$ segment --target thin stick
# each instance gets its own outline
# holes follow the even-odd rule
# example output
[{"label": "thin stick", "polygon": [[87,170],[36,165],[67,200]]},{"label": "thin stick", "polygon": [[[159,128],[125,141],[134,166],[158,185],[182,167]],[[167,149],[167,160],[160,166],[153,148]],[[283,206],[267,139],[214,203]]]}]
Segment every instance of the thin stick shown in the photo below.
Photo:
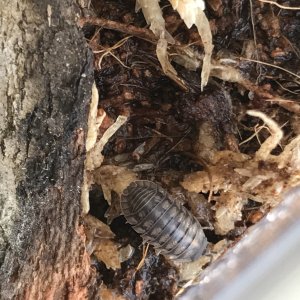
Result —
[{"label": "thin stick", "polygon": [[250,0],[250,11],[251,19],[253,34],[254,43],[256,48],[257,48],[257,41],[255,29],[254,19],[253,12],[253,5],[252,0]]},{"label": "thin stick", "polygon": [[258,134],[262,129],[267,128],[266,126],[262,125],[263,126],[259,126],[257,125],[259,124],[255,125],[254,130],[255,132],[249,137],[240,143],[239,142],[239,146],[240,146],[248,142],[254,138],[256,136],[259,143],[261,146],[261,143],[259,139]]},{"label": "thin stick", "polygon": [[125,24],[114,21],[101,18],[87,17],[85,18],[80,18],[78,22],[78,26],[82,27],[87,24],[98,26],[108,29],[114,30],[137,37],[152,43],[157,44],[158,39],[152,32],[152,31],[146,28],[139,28],[132,25]]},{"label": "thin stick", "polygon": [[268,63],[265,62],[252,59],[251,59],[240,57],[241,60],[243,60],[257,63],[269,66],[275,68],[279,69],[285,72],[290,74],[290,75],[294,76],[299,79],[300,79],[300,76],[295,73],[293,73],[293,72],[278,66]]},{"label": "thin stick", "polygon": [[[108,29],[115,30],[129,35],[134,36],[149,42],[155,45],[157,45],[159,38],[154,35],[152,31],[146,28],[141,28],[126,24],[114,21],[101,18],[89,17],[84,18],[80,18],[78,22],[79,27],[83,28],[83,26],[88,24],[97,26],[102,27]],[[191,51],[189,52],[195,54],[195,51],[187,45],[182,44],[176,40],[174,45],[170,45],[171,48],[182,49],[186,55],[186,51]],[[201,59],[203,58],[199,57]],[[180,53],[183,51],[179,52]]]},{"label": "thin stick", "polygon": [[271,101],[278,102],[278,105],[287,110],[298,115],[300,115],[300,104],[295,102],[296,101],[290,101],[286,100],[276,97],[272,98],[274,99],[270,99],[266,101],[273,102]]},{"label": "thin stick", "polygon": [[[257,60],[259,60],[258,50],[257,49],[258,49],[257,44],[257,40],[254,21],[253,9],[253,5],[252,0],[250,0],[250,13],[252,26],[253,36],[255,48],[256,49],[255,51],[255,55]],[[258,80],[260,77],[262,73],[262,68],[260,64],[259,69],[259,75],[256,82],[258,82]]]},{"label": "thin stick", "polygon": [[[293,94],[298,95],[299,93],[293,91],[287,88],[286,88],[276,80],[274,79],[275,82],[284,90],[288,92]],[[285,101],[289,101],[293,102],[295,101],[287,100],[283,100]]]},{"label": "thin stick", "polygon": [[135,271],[135,273],[141,269],[143,265],[146,258],[148,252],[149,244],[147,243],[146,247],[143,252],[143,256],[137,267]]},{"label": "thin stick", "polygon": [[298,58],[300,58],[300,52],[298,48],[291,43],[291,42],[286,36],[282,35],[282,36],[290,45],[294,51]]},{"label": "thin stick", "polygon": [[274,1],[268,0],[259,0],[260,2],[267,3],[274,5],[275,5],[280,8],[282,9],[293,10],[300,10],[300,7],[290,7],[282,5]]},{"label": "thin stick", "polygon": [[122,46],[131,36],[128,36],[124,38],[116,43],[114,46],[106,48],[101,50],[96,50],[92,52],[96,54],[103,53],[100,58],[98,64],[99,69],[101,69],[101,65],[102,61],[105,56],[110,55],[116,59],[123,67],[128,68],[130,68],[124,64],[119,58],[112,53],[112,51]]}]

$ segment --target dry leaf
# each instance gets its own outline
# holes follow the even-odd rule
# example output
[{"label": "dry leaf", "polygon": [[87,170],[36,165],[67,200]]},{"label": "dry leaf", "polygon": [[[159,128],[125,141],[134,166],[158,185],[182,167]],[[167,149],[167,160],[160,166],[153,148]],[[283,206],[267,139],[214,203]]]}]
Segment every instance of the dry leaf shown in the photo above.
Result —
[{"label": "dry leaf", "polygon": [[201,91],[206,86],[209,78],[211,67],[211,57],[213,48],[212,39],[212,35],[208,19],[203,11],[205,7],[204,0],[169,0],[171,3],[174,9],[176,9],[188,28],[195,24],[198,30],[200,36],[203,42],[205,55],[204,54],[201,76]]},{"label": "dry leaf", "polygon": [[133,181],[137,180],[137,175],[133,172],[127,168],[118,166],[110,165],[105,165],[94,171],[94,179],[97,184],[101,185],[104,196],[107,201],[111,206],[111,192],[113,191],[120,196],[125,188]]},{"label": "dry leaf", "polygon": [[132,247],[129,245],[125,247],[121,247],[121,245],[114,241],[115,236],[108,226],[96,218],[90,215],[84,216],[84,220],[86,239],[86,246],[87,250],[90,254],[94,254],[98,261],[102,261],[106,266],[108,268],[115,270],[121,268],[121,262],[125,261],[131,257],[134,251]]},{"label": "dry leaf", "polygon": [[224,235],[228,233],[231,230],[235,228],[235,222],[241,220],[242,216],[242,209],[244,205],[248,200],[234,193],[226,192],[228,193],[224,193],[219,197],[217,199],[216,205],[214,206],[215,212],[215,220],[216,218],[215,227],[215,231],[217,234]]},{"label": "dry leaf", "polygon": [[[211,31],[208,19],[203,11],[205,7],[204,0],[169,0],[175,10],[176,9],[188,28],[195,24],[201,37],[204,47],[205,54],[203,58],[201,77],[201,87],[202,91],[207,84],[209,78],[211,66],[211,57],[213,48]],[[163,18],[161,9],[158,0],[154,0],[150,2],[147,0],[136,0],[136,11],[141,8],[147,23],[150,24],[150,28],[155,35],[159,38],[156,51],[158,59],[165,74],[173,80],[184,89],[186,89],[186,83],[176,75],[178,74],[169,61],[167,49],[168,43],[174,44],[175,42],[172,36],[167,31],[165,27],[165,21]],[[189,51],[183,51],[186,53],[175,53],[175,60],[181,64],[194,69],[199,66],[199,57],[191,50]]]},{"label": "dry leaf", "polygon": [[208,256],[203,255],[197,260],[193,262],[185,263],[178,265],[178,269],[180,277],[180,281],[186,281],[193,280],[203,271],[203,267],[208,264],[211,260],[212,259]]},{"label": "dry leaf", "polygon": [[99,299],[102,300],[126,300],[126,298],[121,295],[117,293],[116,289],[112,289],[108,288],[105,284],[102,284],[99,291]]}]

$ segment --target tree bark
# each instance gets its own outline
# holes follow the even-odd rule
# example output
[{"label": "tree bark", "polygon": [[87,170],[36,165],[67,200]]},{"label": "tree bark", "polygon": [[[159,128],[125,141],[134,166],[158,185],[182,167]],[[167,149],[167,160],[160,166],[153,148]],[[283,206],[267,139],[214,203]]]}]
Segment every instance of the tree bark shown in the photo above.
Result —
[{"label": "tree bark", "polygon": [[90,282],[89,259],[85,251],[83,229],[80,223],[80,191],[85,153],[84,143],[92,78],[91,57],[82,34],[76,25],[80,12],[74,1],[46,0],[1,0],[0,11],[0,184],[0,299],[88,299],[88,283]]}]

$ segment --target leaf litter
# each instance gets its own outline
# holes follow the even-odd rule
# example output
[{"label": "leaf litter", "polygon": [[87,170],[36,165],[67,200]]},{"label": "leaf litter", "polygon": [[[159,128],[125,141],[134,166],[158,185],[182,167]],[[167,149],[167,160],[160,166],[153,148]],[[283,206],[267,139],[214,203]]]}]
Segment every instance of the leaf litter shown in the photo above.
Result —
[{"label": "leaf litter", "polygon": [[[236,241],[242,238],[248,227],[256,223],[273,207],[280,203],[282,194],[300,183],[299,89],[299,41],[297,37],[300,27],[295,18],[296,10],[281,11],[270,3],[252,3],[211,1],[206,2],[193,0],[149,1],[111,1],[95,0],[89,4],[90,10],[78,21],[95,56],[95,83],[90,108],[86,146],[87,154],[82,192],[82,202],[87,238],[87,248],[101,278],[98,288],[103,297],[134,299],[172,299],[186,287],[197,282],[202,270],[222,256]],[[197,261],[187,264],[176,264],[157,254],[151,246],[145,253],[141,238],[124,221],[119,203],[121,192],[135,179],[145,179],[158,182],[193,213],[203,226],[209,242],[206,253]],[[296,3],[289,1],[290,7]],[[290,32],[286,37],[282,32]]]}]

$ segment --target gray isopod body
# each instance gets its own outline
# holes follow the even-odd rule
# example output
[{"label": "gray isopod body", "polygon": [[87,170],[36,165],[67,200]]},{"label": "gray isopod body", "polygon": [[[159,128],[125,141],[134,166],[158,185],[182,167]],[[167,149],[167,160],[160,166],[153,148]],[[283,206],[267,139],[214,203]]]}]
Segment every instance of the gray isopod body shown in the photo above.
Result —
[{"label": "gray isopod body", "polygon": [[207,241],[200,223],[191,214],[186,208],[176,202],[174,198],[170,195],[159,185],[153,182],[145,180],[138,180],[131,183],[124,191],[121,198],[121,208],[126,219],[133,227],[135,231],[141,235],[144,241],[154,246],[159,252],[173,260],[180,262],[186,262],[193,261],[200,257],[204,251],[207,245]]}]

